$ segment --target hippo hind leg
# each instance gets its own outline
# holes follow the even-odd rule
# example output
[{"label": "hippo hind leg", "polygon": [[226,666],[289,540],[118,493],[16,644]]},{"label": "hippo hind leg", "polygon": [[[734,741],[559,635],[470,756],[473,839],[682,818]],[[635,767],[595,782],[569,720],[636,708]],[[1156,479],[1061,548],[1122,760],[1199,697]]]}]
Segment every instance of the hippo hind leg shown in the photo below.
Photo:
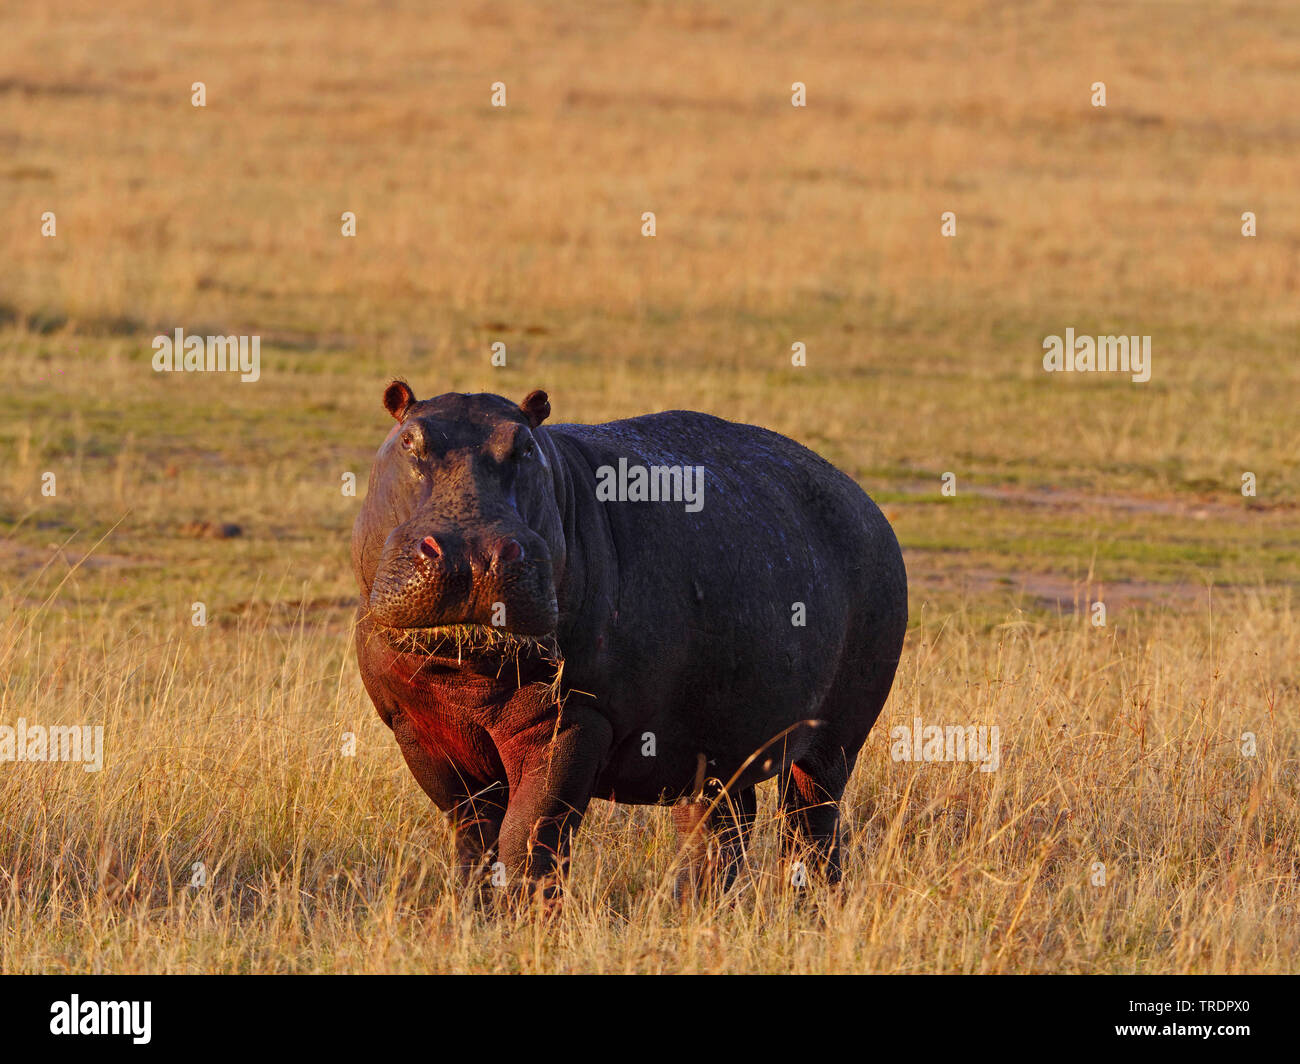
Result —
[{"label": "hippo hind leg", "polygon": [[852,761],[842,758],[837,766],[833,761],[824,764],[802,759],[794,763],[780,781],[780,802],[784,818],[783,843],[786,854],[791,860],[790,883],[797,888],[806,886],[813,875],[821,875],[829,885],[838,883],[842,877],[840,812],[839,804],[852,769]]},{"label": "hippo hind leg", "polygon": [[683,800],[673,807],[673,818],[681,851],[681,865],[675,886],[675,897],[684,906],[707,896],[720,896],[732,886],[745,855],[753,825],[757,815],[757,796],[754,786],[720,794],[710,814],[713,795],[705,795]]},{"label": "hippo hind leg", "polygon": [[[807,749],[800,754],[780,777],[780,802],[784,823],[783,840],[785,852],[795,863],[791,869],[791,885],[804,886],[814,873],[830,884],[837,884],[842,876],[842,839],[840,804],[859,753],[890,692],[898,660],[897,651],[874,659],[849,658],[817,714],[824,721]],[[901,626],[896,643],[902,645]],[[811,861],[800,856],[801,847]]]}]

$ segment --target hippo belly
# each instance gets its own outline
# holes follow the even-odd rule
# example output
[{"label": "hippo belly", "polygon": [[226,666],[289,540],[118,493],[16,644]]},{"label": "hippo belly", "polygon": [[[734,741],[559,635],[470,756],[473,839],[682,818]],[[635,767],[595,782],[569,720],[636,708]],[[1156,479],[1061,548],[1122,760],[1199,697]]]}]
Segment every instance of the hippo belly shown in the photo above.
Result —
[{"label": "hippo belly", "polygon": [[618,557],[617,595],[594,648],[565,647],[575,689],[603,692],[596,702],[614,724],[615,748],[597,784],[600,796],[637,804],[675,799],[693,788],[701,754],[709,776],[742,788],[789,771],[823,732],[835,735],[850,764],[881,708],[880,689],[892,681],[907,620],[902,555],[883,517],[857,485],[798,444],[760,429],[693,415],[664,414],[620,424],[616,443],[598,427],[585,438],[605,451],[631,455],[646,468],[693,464],[704,469],[703,503],[695,513],[669,501],[605,503]]}]

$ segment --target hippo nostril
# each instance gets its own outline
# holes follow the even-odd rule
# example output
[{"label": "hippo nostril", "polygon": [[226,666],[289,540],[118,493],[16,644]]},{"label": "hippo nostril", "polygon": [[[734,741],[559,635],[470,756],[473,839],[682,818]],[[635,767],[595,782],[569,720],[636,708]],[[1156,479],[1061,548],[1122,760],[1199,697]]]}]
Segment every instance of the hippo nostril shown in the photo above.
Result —
[{"label": "hippo nostril", "polygon": [[441,557],[442,553],[441,548],[434,536],[430,535],[423,538],[418,549],[420,554],[427,558],[435,560]]},{"label": "hippo nostril", "polygon": [[493,557],[493,565],[505,565],[520,559],[523,555],[523,548],[517,541],[508,537],[496,546]]}]

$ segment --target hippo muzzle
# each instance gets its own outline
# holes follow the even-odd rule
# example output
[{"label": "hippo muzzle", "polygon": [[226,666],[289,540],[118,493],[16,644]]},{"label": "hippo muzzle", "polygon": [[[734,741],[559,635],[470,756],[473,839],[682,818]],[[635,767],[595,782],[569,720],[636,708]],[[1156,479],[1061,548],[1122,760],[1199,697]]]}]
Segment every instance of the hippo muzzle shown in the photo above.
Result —
[{"label": "hippo muzzle", "polygon": [[399,639],[408,643],[422,632],[456,626],[479,626],[496,630],[499,635],[540,638],[554,634],[558,613],[550,556],[544,539],[521,524],[494,524],[475,530],[439,525],[418,516],[396,527],[386,540],[368,601],[373,619]]}]

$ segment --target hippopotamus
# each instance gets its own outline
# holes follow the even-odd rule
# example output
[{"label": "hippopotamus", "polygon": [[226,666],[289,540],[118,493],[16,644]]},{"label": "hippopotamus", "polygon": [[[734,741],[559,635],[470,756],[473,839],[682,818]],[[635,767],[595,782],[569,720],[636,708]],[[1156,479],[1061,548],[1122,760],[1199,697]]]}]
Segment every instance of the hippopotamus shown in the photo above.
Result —
[{"label": "hippopotamus", "polygon": [[787,846],[811,876],[837,884],[842,872],[840,800],[861,749],[890,692],[907,626],[906,574],[899,546],[887,519],[856,482],[812,451],[776,432],[698,412],[675,410],[606,423],[546,425],[551,402],[539,389],[517,404],[498,395],[448,393],[420,402],[404,380],[385,389],[382,403],[395,422],[378,451],[352,537],[352,561],[360,593],[355,642],[364,686],[422,790],[452,819],[458,866],[473,882],[519,883],[558,901],[571,840],[591,800],[668,805],[688,842],[708,833],[714,874],[730,885],[756,815],[756,784],[777,778]]}]

